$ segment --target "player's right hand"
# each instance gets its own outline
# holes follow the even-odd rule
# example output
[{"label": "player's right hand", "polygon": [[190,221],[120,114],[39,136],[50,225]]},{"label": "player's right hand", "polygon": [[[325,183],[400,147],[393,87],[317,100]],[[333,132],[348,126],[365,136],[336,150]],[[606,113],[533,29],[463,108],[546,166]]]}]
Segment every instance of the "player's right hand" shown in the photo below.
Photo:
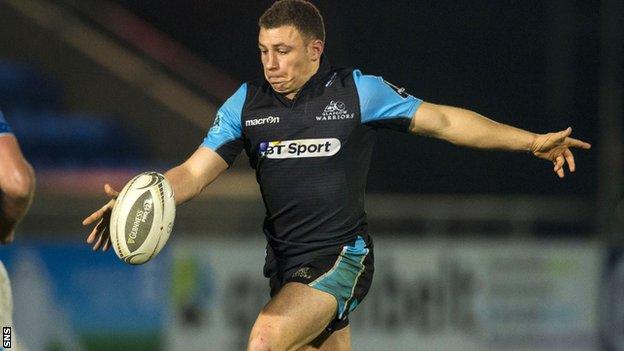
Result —
[{"label": "player's right hand", "polygon": [[564,171],[563,167],[567,162],[570,172],[574,172],[576,167],[574,157],[570,149],[574,148],[591,149],[591,144],[577,139],[571,138],[572,128],[568,127],[567,129],[557,132],[537,135],[530,149],[533,154],[537,157],[551,161],[554,166],[553,170],[560,178],[564,178]]},{"label": "player's right hand", "polygon": [[109,225],[112,211],[115,201],[119,194],[119,192],[113,189],[109,184],[105,184],[104,189],[105,193],[111,198],[108,203],[83,220],[82,224],[85,226],[89,226],[93,223],[97,222],[97,224],[88,236],[86,241],[89,245],[95,243],[92,248],[94,252],[101,248],[103,251],[107,251],[111,247]]}]

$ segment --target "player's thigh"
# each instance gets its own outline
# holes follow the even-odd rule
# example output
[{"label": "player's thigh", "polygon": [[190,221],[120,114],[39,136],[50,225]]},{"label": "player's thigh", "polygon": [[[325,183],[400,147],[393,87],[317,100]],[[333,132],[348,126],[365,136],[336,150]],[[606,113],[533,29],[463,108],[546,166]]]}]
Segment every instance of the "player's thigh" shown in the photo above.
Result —
[{"label": "player's thigh", "polygon": [[351,351],[351,337],[350,326],[347,326],[328,335],[327,336],[325,331],[309,344],[299,349],[298,351]]},{"label": "player's thigh", "polygon": [[262,310],[253,326],[250,336],[249,350],[295,350],[313,341],[327,326],[335,317],[337,309],[337,301],[331,294],[312,288],[304,284],[291,282],[284,285]]}]

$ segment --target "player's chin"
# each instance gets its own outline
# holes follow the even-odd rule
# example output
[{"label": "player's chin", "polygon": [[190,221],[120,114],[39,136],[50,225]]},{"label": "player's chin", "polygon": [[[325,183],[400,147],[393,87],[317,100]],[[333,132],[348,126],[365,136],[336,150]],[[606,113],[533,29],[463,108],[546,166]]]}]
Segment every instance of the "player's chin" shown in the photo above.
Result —
[{"label": "player's chin", "polygon": [[269,83],[273,89],[275,91],[283,94],[287,94],[293,92],[293,88],[291,80],[284,80],[280,81],[275,81],[273,82],[269,81]]},{"label": "player's chin", "polygon": [[280,82],[281,83],[270,83],[274,91],[278,92],[279,93],[285,94],[289,93],[291,89],[285,84]]}]

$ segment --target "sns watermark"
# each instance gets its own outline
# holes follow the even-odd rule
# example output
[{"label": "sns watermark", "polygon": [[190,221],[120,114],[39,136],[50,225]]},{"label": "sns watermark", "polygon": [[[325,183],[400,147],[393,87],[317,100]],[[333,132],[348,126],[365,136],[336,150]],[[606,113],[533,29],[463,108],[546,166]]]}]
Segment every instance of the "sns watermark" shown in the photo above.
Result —
[{"label": "sns watermark", "polygon": [[11,337],[11,327],[3,327],[2,330],[2,347],[6,349],[11,348],[12,344]]}]

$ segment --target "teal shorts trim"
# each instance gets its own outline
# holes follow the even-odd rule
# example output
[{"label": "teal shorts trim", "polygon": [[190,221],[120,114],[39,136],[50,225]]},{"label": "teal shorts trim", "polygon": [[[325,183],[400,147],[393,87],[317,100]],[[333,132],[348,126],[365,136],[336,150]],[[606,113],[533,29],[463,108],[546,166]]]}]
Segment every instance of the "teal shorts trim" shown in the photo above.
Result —
[{"label": "teal shorts trim", "polygon": [[308,285],[314,288],[328,293],[334,296],[338,303],[337,319],[342,319],[350,312],[354,310],[360,302],[363,296],[355,297],[355,290],[361,276],[366,270],[364,262],[370,251],[367,247],[362,237],[358,236],[353,246],[344,246],[333,267]]}]

